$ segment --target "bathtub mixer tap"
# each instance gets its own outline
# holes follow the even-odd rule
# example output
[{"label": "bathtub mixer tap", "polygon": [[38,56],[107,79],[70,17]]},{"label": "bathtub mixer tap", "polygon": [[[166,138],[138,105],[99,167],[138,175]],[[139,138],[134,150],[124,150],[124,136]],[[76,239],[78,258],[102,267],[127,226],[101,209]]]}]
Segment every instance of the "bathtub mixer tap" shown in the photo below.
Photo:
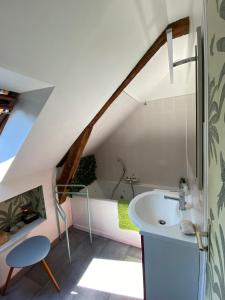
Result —
[{"label": "bathtub mixer tap", "polygon": [[125,181],[131,184],[136,183],[138,180],[136,176],[132,175],[131,177],[127,176],[125,179]]},{"label": "bathtub mixer tap", "polygon": [[133,198],[135,197],[134,184],[138,182],[138,181],[137,177],[133,174],[133,175],[129,177],[128,175],[124,180],[126,183],[130,184],[132,192],[132,196]]}]

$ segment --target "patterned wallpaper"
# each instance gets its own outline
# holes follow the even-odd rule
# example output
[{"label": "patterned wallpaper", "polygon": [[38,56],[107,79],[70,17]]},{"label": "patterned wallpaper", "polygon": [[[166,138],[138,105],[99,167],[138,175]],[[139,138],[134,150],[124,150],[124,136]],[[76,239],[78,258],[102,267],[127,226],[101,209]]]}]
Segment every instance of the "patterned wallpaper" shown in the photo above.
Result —
[{"label": "patterned wallpaper", "polygon": [[39,213],[39,214],[42,218],[46,218],[46,216],[42,186],[38,186],[40,187],[35,188],[24,193],[9,199],[0,203],[0,230],[5,230],[14,226],[21,218],[21,211],[20,207],[25,205],[31,203],[32,207],[34,211]]},{"label": "patterned wallpaper", "polygon": [[209,80],[208,118],[209,123],[208,136],[208,158],[209,162],[208,195],[209,221],[210,228],[209,251],[207,266],[207,283],[206,298],[209,300],[225,300],[225,102],[225,15],[225,0],[208,0],[207,5],[208,46],[208,68],[209,72],[208,76]]}]

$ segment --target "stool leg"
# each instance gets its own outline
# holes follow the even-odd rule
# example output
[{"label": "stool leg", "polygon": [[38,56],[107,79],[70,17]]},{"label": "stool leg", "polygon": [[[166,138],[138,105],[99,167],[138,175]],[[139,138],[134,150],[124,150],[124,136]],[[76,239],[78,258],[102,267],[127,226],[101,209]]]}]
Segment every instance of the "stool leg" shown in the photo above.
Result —
[{"label": "stool leg", "polygon": [[11,267],[10,268],[7,278],[6,282],[2,290],[2,295],[5,295],[7,287],[8,287],[9,283],[10,280],[14,269],[15,268]]},{"label": "stool leg", "polygon": [[60,288],[57,282],[50,269],[46,261],[43,259],[41,262],[49,277],[53,284],[57,290],[58,291],[60,291]]}]

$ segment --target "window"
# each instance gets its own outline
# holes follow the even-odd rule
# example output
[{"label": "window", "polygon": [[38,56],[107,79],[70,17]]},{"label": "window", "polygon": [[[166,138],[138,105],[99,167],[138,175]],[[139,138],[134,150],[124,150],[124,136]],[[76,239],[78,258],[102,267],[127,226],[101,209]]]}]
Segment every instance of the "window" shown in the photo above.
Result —
[{"label": "window", "polygon": [[17,101],[18,97],[19,94],[17,93],[4,90],[1,90],[0,88],[0,134],[1,134],[8,119],[10,114],[14,107]]}]

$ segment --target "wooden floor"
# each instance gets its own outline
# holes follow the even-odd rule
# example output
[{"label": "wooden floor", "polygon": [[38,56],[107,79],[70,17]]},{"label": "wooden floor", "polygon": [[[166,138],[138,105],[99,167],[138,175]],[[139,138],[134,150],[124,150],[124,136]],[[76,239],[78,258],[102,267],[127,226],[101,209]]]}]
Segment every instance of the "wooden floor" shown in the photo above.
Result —
[{"label": "wooden floor", "polygon": [[[102,300],[114,300],[141,299],[139,298],[132,298],[127,296],[123,296],[86,288],[78,286],[78,283],[82,276],[85,272],[93,258],[97,258],[111,260],[141,262],[141,250],[137,248],[113,241],[102,237],[94,236],[92,245],[90,245],[88,234],[82,231],[72,229],[70,236],[72,255],[72,264],[69,264],[66,254],[66,244],[64,239],[57,244],[51,251],[47,258],[48,263],[59,283],[61,288],[61,292],[57,293],[41,266],[42,265],[36,265],[23,276],[17,280],[13,280],[5,296],[4,297],[0,296],[0,299],[11,300],[37,300],[57,300],[61,299],[66,300],[87,300],[91,299]],[[130,279],[124,278],[125,281]]]}]

